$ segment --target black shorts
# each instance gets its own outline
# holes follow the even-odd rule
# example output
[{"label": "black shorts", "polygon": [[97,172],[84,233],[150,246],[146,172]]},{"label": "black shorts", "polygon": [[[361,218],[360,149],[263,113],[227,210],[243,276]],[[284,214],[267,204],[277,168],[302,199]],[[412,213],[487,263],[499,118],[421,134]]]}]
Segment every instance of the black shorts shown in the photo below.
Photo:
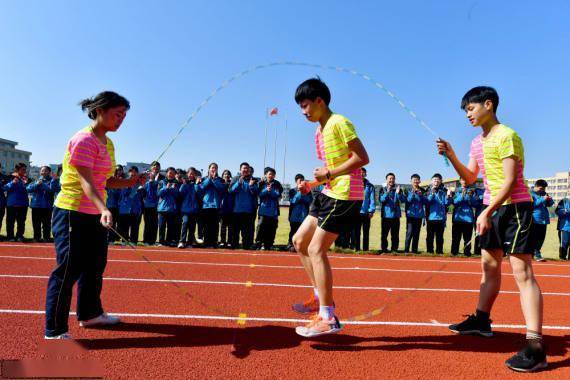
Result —
[{"label": "black shorts", "polygon": [[480,245],[482,249],[502,249],[505,254],[521,254],[525,253],[532,254],[534,251],[536,243],[531,233],[533,221],[533,206],[532,202],[521,202],[523,203],[510,204],[501,206],[491,217],[492,227],[489,231],[480,237]]},{"label": "black shorts", "polygon": [[353,229],[359,217],[362,201],[339,200],[329,197],[323,193],[319,193],[314,198],[308,214],[318,219],[318,226],[328,232],[339,234]]}]

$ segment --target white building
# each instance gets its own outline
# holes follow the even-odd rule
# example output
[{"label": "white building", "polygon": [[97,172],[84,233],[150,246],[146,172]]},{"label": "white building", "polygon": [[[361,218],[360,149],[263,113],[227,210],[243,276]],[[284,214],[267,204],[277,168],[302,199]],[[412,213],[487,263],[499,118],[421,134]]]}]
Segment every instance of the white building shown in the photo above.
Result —
[{"label": "white building", "polygon": [[30,157],[32,154],[31,152],[20,150],[15,148],[18,144],[17,142],[0,138],[0,163],[5,174],[12,173],[14,169],[16,164],[21,163],[25,163],[29,168],[30,162]]}]

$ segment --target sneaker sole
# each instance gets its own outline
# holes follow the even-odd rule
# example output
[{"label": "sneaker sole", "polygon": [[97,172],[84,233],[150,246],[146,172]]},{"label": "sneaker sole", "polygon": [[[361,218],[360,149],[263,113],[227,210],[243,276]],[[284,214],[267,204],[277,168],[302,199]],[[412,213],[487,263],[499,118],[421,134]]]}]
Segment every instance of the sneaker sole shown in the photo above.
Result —
[{"label": "sneaker sole", "polygon": [[513,367],[507,364],[506,365],[508,368],[514,371],[519,372],[525,372],[523,373],[534,372],[543,369],[547,368],[548,364],[546,360],[542,361],[544,362],[539,363],[532,368],[530,369],[519,368]]},{"label": "sneaker sole", "polygon": [[314,314],[318,312],[320,310],[318,309],[310,310],[306,311],[302,311],[298,310],[293,307],[292,306],[292,310],[299,314],[304,315],[310,314]]},{"label": "sneaker sole", "polygon": [[469,330],[461,331],[455,330],[450,328],[450,331],[460,335],[478,335],[484,337],[492,337],[494,333],[490,332],[483,332],[479,330]]},{"label": "sneaker sole", "polygon": [[301,326],[296,328],[295,330],[297,334],[306,338],[318,337],[319,336],[331,334],[335,334],[341,331],[343,327],[342,325],[338,328],[334,328],[329,330],[325,332],[320,332],[316,333],[314,332],[310,333],[306,333],[305,329],[306,328]]}]

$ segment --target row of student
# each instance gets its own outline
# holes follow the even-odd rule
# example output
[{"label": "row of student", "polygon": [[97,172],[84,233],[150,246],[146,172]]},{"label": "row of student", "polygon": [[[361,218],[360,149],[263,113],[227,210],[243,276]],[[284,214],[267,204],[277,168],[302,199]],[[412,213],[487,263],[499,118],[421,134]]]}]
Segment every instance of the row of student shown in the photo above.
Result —
[{"label": "row of student", "polygon": [[52,173],[50,166],[41,167],[39,178],[34,180],[29,178],[27,174],[27,165],[19,162],[11,175],[0,174],[0,230],[3,223],[4,215],[6,215],[6,240],[24,242],[25,225],[29,206],[32,211],[33,236],[35,242],[51,241],[51,221],[54,198],[60,190],[59,173]]},{"label": "row of student", "polygon": [[[426,244],[428,253],[434,253],[434,239],[435,241],[435,253],[443,254],[444,232],[446,226],[448,209],[453,205],[452,220],[452,235],[451,254],[456,256],[459,252],[462,239],[464,246],[463,254],[467,256],[471,256],[471,246],[473,246],[475,255],[480,255],[481,250],[478,236],[472,241],[476,221],[484,207],[483,202],[484,190],[480,188],[466,187],[464,179],[460,180],[461,187],[455,190],[447,189],[442,185],[442,176],[437,173],[432,176],[432,183],[427,189],[419,186],[421,179],[418,174],[411,175],[411,189],[407,191],[396,184],[396,176],[389,172],[386,176],[386,187],[381,189],[378,197],[381,213],[381,253],[398,251],[399,245],[400,222],[403,205],[406,221],[405,253],[418,253],[418,242],[422,224],[427,226]],[[360,250],[362,233],[362,247],[364,251],[369,251],[370,222],[376,210],[375,195],[375,188],[366,178],[366,170],[361,168],[364,185],[364,199],[360,212],[360,218],[356,221],[353,229],[340,235],[336,242],[339,247]],[[532,237],[536,242],[534,256],[537,261],[544,261],[541,252],[550,218],[548,207],[552,207],[555,201],[544,191],[548,185],[545,180],[539,179],[531,192],[533,200],[533,224],[531,228]],[[570,226],[570,199],[564,198],[558,204],[555,212],[558,216],[557,228],[559,233],[560,247],[559,258],[565,260],[570,257],[568,253]],[[388,235],[391,235],[391,246],[388,250]]]}]

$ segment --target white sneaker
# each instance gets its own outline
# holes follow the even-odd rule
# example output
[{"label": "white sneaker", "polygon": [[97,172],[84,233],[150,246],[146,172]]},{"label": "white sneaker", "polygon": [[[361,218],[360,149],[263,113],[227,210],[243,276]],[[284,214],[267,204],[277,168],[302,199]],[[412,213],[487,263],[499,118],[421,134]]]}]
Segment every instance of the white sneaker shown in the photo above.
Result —
[{"label": "white sneaker", "polygon": [[195,240],[197,244],[203,244],[204,242],[204,240],[199,238],[196,238]]},{"label": "white sneaker", "polygon": [[177,247],[180,249],[181,249],[185,248],[185,244],[181,242],[180,242]]},{"label": "white sneaker", "polygon": [[109,315],[106,313],[104,313],[99,316],[85,321],[80,321],[80,326],[83,327],[106,326],[115,325],[121,322],[119,317]]},{"label": "white sneaker", "polygon": [[47,340],[56,339],[67,340],[71,340],[73,339],[71,335],[67,332],[65,333],[51,337],[47,336],[45,336],[43,337]]}]

